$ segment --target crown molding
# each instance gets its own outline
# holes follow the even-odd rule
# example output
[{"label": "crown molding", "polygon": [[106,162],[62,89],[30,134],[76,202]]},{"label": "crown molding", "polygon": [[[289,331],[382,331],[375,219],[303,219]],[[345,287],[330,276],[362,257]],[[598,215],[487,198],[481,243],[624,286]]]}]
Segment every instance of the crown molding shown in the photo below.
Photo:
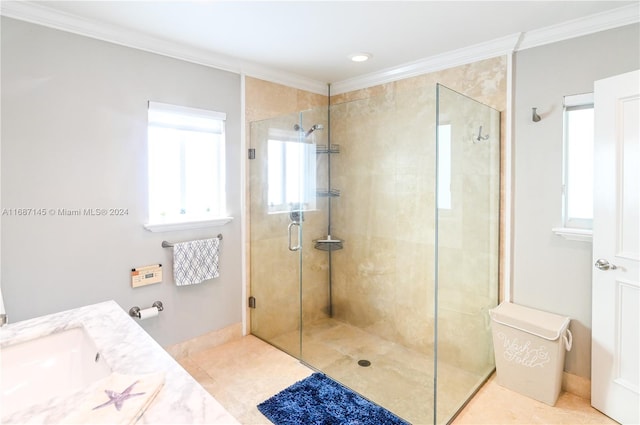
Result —
[{"label": "crown molding", "polygon": [[46,6],[28,1],[0,1],[0,15],[84,36],[177,59],[234,73],[246,75],[320,94],[326,95],[327,91],[326,83],[290,73],[266,67],[259,64],[224,55],[217,54],[201,49],[149,36],[137,31],[129,30],[116,26],[97,22],[74,15],[54,10]]},{"label": "crown molding", "polygon": [[387,83],[424,74],[499,56],[513,52],[522,35],[518,33],[468,47],[455,50],[398,66],[337,82],[331,84],[332,94],[339,94]]},{"label": "crown molding", "polygon": [[377,72],[332,83],[332,94],[340,94],[370,87],[466,64],[539,46],[640,22],[640,8],[639,4],[634,4],[535,30],[516,34],[430,57]]},{"label": "crown molding", "polygon": [[239,67],[238,60],[233,58],[220,55],[214,55],[197,48],[186,46],[165,40],[161,40],[138,32],[107,24],[97,22],[74,15],[54,10],[43,5],[25,1],[3,1],[0,5],[0,13],[4,16],[92,38],[167,56],[217,68],[226,71],[236,72]]},{"label": "crown molding", "polygon": [[328,95],[328,83],[313,79],[271,68],[252,62],[245,61],[241,63],[240,72],[247,76],[271,82],[321,95]]},{"label": "crown molding", "polygon": [[555,25],[539,29],[526,32],[520,45],[517,50],[523,50],[557,42],[590,34],[640,22],[640,3],[609,10],[578,19],[568,21]]},{"label": "crown molding", "polygon": [[[9,17],[89,37],[218,69],[261,79],[319,94],[327,94],[327,86],[325,82],[311,79],[296,74],[274,69],[252,62],[153,37],[134,31],[85,19],[78,16],[57,11],[43,5],[27,1],[5,1],[0,1],[0,14]],[[519,33],[437,55],[365,75],[332,83],[332,95],[370,87],[470,63],[597,32],[640,22],[640,7],[636,3],[600,13],[524,33]]]}]

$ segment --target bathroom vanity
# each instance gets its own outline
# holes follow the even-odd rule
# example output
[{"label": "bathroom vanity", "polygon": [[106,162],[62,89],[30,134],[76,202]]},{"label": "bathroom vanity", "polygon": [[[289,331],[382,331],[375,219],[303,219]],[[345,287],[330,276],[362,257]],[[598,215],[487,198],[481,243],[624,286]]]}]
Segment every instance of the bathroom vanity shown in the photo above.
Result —
[{"label": "bathroom vanity", "polygon": [[[86,398],[89,384],[113,373],[135,376],[160,372],[164,374],[164,385],[138,421],[141,424],[239,424],[236,420],[209,394],[124,311],[113,301],[101,303],[10,324],[0,328],[0,354],[3,358],[2,408],[0,422],[4,424],[17,423],[61,423]],[[33,364],[41,364],[43,368],[55,363],[45,374],[28,364],[33,360]],[[10,378],[10,370],[14,371],[15,378]],[[21,379],[30,374],[34,376],[27,379]]]}]

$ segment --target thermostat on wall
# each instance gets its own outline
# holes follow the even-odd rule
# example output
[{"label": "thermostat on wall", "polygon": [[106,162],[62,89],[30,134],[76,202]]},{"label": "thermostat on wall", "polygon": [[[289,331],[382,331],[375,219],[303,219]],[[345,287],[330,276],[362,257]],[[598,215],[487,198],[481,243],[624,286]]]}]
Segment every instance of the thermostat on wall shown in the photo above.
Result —
[{"label": "thermostat on wall", "polygon": [[153,265],[131,269],[131,284],[133,288],[162,282],[162,264],[155,264]]}]

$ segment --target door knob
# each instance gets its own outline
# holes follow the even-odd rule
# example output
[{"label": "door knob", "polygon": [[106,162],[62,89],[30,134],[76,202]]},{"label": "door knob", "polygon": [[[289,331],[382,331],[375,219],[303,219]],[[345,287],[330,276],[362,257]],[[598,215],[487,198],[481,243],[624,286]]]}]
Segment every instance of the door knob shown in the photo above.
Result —
[{"label": "door knob", "polygon": [[606,259],[599,259],[594,263],[595,267],[599,269],[604,271],[617,269],[617,266],[608,262]]}]

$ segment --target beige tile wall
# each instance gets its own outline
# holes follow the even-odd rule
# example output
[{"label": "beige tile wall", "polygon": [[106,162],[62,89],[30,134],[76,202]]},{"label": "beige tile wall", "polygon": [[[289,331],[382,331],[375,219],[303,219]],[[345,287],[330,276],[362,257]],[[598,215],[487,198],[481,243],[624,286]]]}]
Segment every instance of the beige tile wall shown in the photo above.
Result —
[{"label": "beige tile wall", "polygon": [[[331,143],[341,144],[341,153],[332,156],[332,186],[341,190],[341,196],[333,201],[333,236],[345,240],[345,249],[333,253],[333,302],[335,317],[417,350],[431,352],[433,338],[434,210],[423,205],[434,205],[434,171],[426,165],[434,163],[435,107],[435,84],[439,83],[501,111],[506,110],[506,56],[483,61],[332,97]],[[449,281],[464,285],[463,296],[451,295],[441,311],[443,335],[448,358],[464,367],[473,368],[485,363],[490,352],[486,338],[478,336],[486,331],[486,312],[466,311],[465,298],[474,292],[473,277],[477,270],[477,261],[469,260],[456,262],[456,258],[472,255],[459,246],[443,248],[444,274],[452,276]],[[247,241],[251,251],[254,267],[248,273],[269,279],[269,290],[259,294],[263,301],[279,302],[283,306],[258,324],[274,335],[292,330],[297,327],[297,269],[274,270],[290,252],[286,248],[286,233],[269,234],[269,225],[279,229],[286,227],[287,217],[269,223],[253,221],[253,241]],[[247,136],[251,135],[249,122],[326,106],[326,97],[247,77],[246,82]],[[305,305],[306,320],[325,316],[327,254],[311,249],[306,251],[303,262],[311,268],[304,271]],[[305,224],[306,247],[324,233],[324,218],[308,213]],[[465,356],[463,346],[474,347],[480,354],[474,357]],[[248,204],[253,208],[259,207],[261,199],[250,197]],[[449,230],[453,236],[463,224],[453,222]],[[456,340],[468,334],[472,337],[462,345]],[[321,215],[326,213],[326,200],[321,202]],[[483,296],[489,297],[496,292],[484,290]],[[475,226],[474,221],[467,219],[464,226]],[[255,238],[262,231],[265,238]]]},{"label": "beige tile wall", "polygon": [[[333,169],[336,187],[343,190],[333,215],[336,236],[345,240],[345,250],[334,253],[334,305],[337,318],[409,347],[428,353],[433,351],[434,203],[435,171],[435,84],[440,83],[500,110],[506,107],[506,59],[502,57],[332,97],[332,142],[343,146]],[[486,158],[478,157],[477,147],[470,144],[470,150],[458,152],[464,160],[459,181],[453,181],[454,189],[464,190],[463,204],[454,209],[454,217],[440,216],[440,346],[447,361],[474,370],[487,365],[492,357],[486,309],[480,311],[472,298],[482,298],[481,304],[490,304],[497,288],[490,288],[488,282],[497,282],[497,249],[498,203],[479,211],[488,194],[479,180],[499,181],[499,166],[495,164],[493,178],[482,166]],[[473,117],[474,110],[449,111],[452,121],[458,112]],[[497,235],[489,248],[485,231]],[[487,256],[490,247],[495,253],[492,259]],[[478,127],[468,129],[469,138]],[[499,128],[493,128],[493,134],[496,138]],[[482,247],[475,241],[486,241]],[[477,285],[479,279],[486,283]],[[495,265],[490,271],[488,264]]]}]

